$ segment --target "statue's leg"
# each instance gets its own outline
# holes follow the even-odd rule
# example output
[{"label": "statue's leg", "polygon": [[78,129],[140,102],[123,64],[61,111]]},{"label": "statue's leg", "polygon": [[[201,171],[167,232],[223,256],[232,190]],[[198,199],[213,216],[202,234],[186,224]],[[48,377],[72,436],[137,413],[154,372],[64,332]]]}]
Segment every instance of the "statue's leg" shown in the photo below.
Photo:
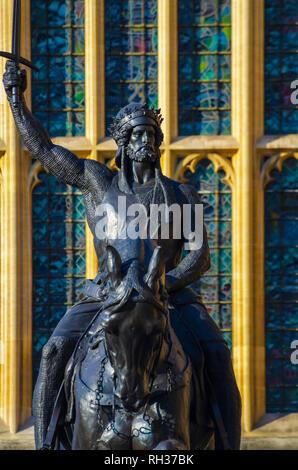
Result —
[{"label": "statue's leg", "polygon": [[78,339],[94,316],[99,307],[99,303],[86,300],[80,302],[67,311],[65,315],[60,321],[48,342],[46,344],[43,349],[39,373],[35,387],[33,397],[33,411],[36,449],[40,449],[43,445],[56,398],[60,386],[63,379],[65,367],[74,349]]},{"label": "statue's leg", "polygon": [[[207,372],[215,393],[217,400],[220,409],[230,445],[233,450],[240,450],[241,428],[241,397],[237,385],[233,369],[230,351],[226,343],[220,340],[216,341],[202,341],[201,343],[205,356],[206,366]],[[221,441],[216,433],[215,439],[216,441],[216,449],[223,449]]]},{"label": "statue's leg", "polygon": [[69,338],[61,336],[52,336],[44,347],[42,352],[42,356],[39,373],[35,387],[33,397],[33,411],[36,449],[40,449],[43,445],[46,435],[47,428],[49,424],[57,394],[63,378],[65,366],[73,351],[77,340],[76,338]]},{"label": "statue's leg", "polygon": [[[203,350],[205,358],[205,366],[216,396],[228,436],[229,442],[232,449],[239,449],[241,436],[241,400],[233,369],[230,351],[218,327],[202,304],[194,303],[175,307],[178,314],[173,313],[173,327],[184,348],[188,353],[193,361],[196,361],[196,352],[195,339],[199,342]],[[216,434],[216,448],[221,448],[221,439]],[[184,324],[188,331],[188,334],[183,334]],[[183,328],[179,327],[181,321],[183,321]]]}]

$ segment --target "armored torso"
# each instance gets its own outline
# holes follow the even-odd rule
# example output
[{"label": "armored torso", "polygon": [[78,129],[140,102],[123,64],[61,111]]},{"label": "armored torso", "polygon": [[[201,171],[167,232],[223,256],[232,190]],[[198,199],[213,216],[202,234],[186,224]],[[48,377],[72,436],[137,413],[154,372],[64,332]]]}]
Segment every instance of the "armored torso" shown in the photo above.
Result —
[{"label": "armored torso", "polygon": [[[166,257],[167,266],[167,270],[171,269],[177,265],[181,258],[183,243],[182,239],[172,239],[173,223],[170,219],[168,230],[169,234],[169,238],[162,238],[159,229],[156,234],[156,227],[160,228],[161,222],[153,219],[150,210],[155,197],[156,189],[155,179],[143,184],[134,183],[132,193],[123,193],[118,186],[118,175],[116,173],[109,188],[106,192],[101,204],[101,208],[97,209],[96,213],[101,215],[95,216],[94,237],[94,244],[99,260],[107,244],[115,247],[121,256],[122,264],[131,259],[138,259],[147,266],[155,246],[163,246]],[[135,205],[141,205],[143,209],[142,213],[143,219],[141,219]],[[153,239],[151,231],[152,228],[155,234]]]}]

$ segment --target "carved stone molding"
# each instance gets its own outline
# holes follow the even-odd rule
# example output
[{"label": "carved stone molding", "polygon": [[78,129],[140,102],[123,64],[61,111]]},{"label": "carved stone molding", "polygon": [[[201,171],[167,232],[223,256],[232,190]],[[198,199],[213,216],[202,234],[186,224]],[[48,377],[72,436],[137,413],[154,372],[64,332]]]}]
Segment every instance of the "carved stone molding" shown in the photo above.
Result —
[{"label": "carved stone molding", "polygon": [[105,160],[105,162],[106,166],[112,171],[117,171],[119,170],[117,166],[116,165],[115,157],[112,158],[107,160]]},{"label": "carved stone molding", "polygon": [[42,165],[39,161],[35,161],[32,165],[28,173],[27,180],[27,189],[33,191],[33,190],[36,186],[42,182],[39,178],[39,173],[43,171],[49,174],[49,170]]},{"label": "carved stone molding", "polygon": [[211,152],[213,153],[208,152],[206,153],[193,153],[185,157],[178,165],[176,169],[174,179],[181,181],[186,181],[184,177],[185,171],[189,170],[193,173],[195,173],[196,167],[199,162],[204,159],[208,159],[214,164],[214,170],[217,174],[221,170],[225,171],[225,175],[222,179],[223,182],[229,184],[230,187],[233,188],[235,177],[233,166],[228,158],[221,155],[217,153]]},{"label": "carved stone molding", "polygon": [[0,158],[4,155],[6,150],[6,146],[4,142],[0,139]]},{"label": "carved stone molding", "polygon": [[261,188],[265,188],[267,184],[276,179],[270,173],[274,170],[278,170],[280,173],[282,170],[282,166],[285,160],[291,157],[298,159],[298,152],[289,151],[287,152],[280,152],[271,156],[265,161],[261,167],[260,176],[260,184]]}]

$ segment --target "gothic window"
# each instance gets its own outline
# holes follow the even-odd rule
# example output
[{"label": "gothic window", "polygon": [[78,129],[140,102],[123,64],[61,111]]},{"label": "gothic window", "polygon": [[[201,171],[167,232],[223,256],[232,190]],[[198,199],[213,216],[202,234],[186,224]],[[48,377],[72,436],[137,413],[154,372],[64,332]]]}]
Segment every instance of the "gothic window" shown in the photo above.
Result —
[{"label": "gothic window", "polygon": [[39,366],[41,350],[66,310],[78,300],[84,286],[85,276],[85,212],[82,195],[79,191],[63,184],[53,176],[43,172],[38,175],[41,182],[33,189],[32,200],[33,261],[33,373],[35,382]]},{"label": "gothic window", "polygon": [[32,71],[32,111],[48,131],[51,137],[60,136],[79,136],[84,135],[85,127],[84,101],[85,97],[84,42],[84,1],[78,0],[49,0],[43,1],[31,0],[32,62],[40,68],[40,72]]},{"label": "gothic window", "polygon": [[204,207],[204,218],[207,231],[211,257],[211,267],[200,280],[196,281],[191,287],[200,293],[208,311],[222,331],[223,335],[231,349],[232,343],[232,290],[231,235],[232,212],[231,205],[231,188],[225,183],[223,183],[219,175],[214,172],[213,163],[206,159],[203,159],[197,164],[195,174],[188,171],[184,174],[185,179],[197,189]]},{"label": "gothic window", "polygon": [[231,15],[230,0],[178,0],[178,47],[179,51],[178,78],[179,135],[218,134],[231,134]]},{"label": "gothic window", "polygon": [[106,123],[108,128],[113,118],[120,108],[132,102],[139,103],[147,102],[150,106],[157,107],[157,0],[118,0],[111,2],[105,2],[105,56],[106,104]]},{"label": "gothic window", "polygon": [[297,276],[298,256],[297,242],[298,234],[297,199],[298,194],[297,185],[297,171],[298,167],[296,159],[290,158],[284,162],[281,175],[277,171],[276,179],[267,186],[265,194],[265,225],[266,229],[265,244],[266,248],[265,265],[266,324],[266,374],[267,412],[296,412],[298,406],[297,365],[291,363],[291,343],[297,339],[298,312],[297,305],[297,294],[298,280]]},{"label": "gothic window", "polygon": [[298,78],[297,68],[298,58],[297,52],[298,32],[298,13],[297,0],[266,0],[265,5],[265,134],[282,134],[297,133],[298,125],[298,106],[291,102],[291,95],[294,91],[291,87],[291,83]]}]

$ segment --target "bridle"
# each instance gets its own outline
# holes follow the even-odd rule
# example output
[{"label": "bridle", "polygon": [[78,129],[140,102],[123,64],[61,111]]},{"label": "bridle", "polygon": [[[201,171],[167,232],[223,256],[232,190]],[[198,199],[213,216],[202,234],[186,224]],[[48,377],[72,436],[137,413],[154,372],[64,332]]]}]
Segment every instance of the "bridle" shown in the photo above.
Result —
[{"label": "bridle", "polygon": [[[150,300],[145,299],[141,294],[130,296],[127,302],[132,300],[134,304],[141,303],[148,303],[159,310],[166,318],[166,323],[160,335],[158,348],[158,352],[155,357],[153,365],[152,365],[148,389],[150,395],[155,377],[155,376],[152,372],[157,369],[157,366],[160,360],[160,358],[164,341],[168,342],[169,322],[169,312],[168,308],[156,299],[153,302],[154,296]],[[112,366],[112,362],[109,348],[107,344],[106,333],[105,328],[103,328],[104,336],[105,348],[107,356]],[[149,396],[148,396],[145,408],[146,409],[147,404]],[[121,310],[123,309],[124,305],[121,305]],[[115,311],[112,313],[116,314],[119,312]],[[114,392],[115,390],[115,383],[114,385]]]}]

